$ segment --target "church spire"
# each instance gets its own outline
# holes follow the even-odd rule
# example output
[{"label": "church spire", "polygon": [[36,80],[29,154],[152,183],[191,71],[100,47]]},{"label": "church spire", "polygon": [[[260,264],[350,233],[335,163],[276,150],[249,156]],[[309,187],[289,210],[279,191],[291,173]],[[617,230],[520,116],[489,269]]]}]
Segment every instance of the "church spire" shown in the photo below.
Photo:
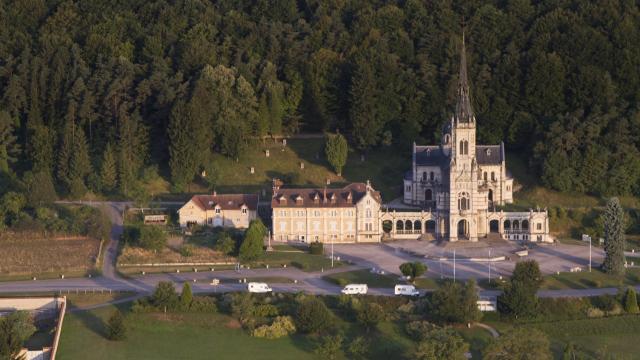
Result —
[{"label": "church spire", "polygon": [[463,30],[460,60],[459,79],[455,111],[455,118],[457,123],[471,123],[475,121],[469,94],[469,87],[467,73],[465,41],[464,31]]}]

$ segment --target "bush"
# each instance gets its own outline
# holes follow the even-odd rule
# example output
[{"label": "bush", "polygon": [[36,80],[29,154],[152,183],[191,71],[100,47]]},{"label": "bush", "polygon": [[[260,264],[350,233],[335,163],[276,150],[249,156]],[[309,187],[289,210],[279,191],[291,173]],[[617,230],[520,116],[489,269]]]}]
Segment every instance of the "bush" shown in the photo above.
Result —
[{"label": "bush", "polygon": [[273,305],[269,304],[262,304],[257,306],[256,306],[254,310],[254,316],[259,317],[273,317],[279,315],[279,312],[277,307]]},{"label": "bush", "polygon": [[186,282],[185,282],[183,286],[181,295],[180,296],[180,307],[183,311],[187,311],[190,309],[192,301],[193,301],[193,296],[190,283]]},{"label": "bush", "polygon": [[231,255],[235,252],[236,242],[232,238],[227,232],[223,232],[218,235],[214,248],[222,253],[226,255]]},{"label": "bush", "polygon": [[216,302],[214,298],[206,296],[195,296],[191,302],[189,310],[190,312],[199,313],[212,313],[217,311]]},{"label": "bush", "polygon": [[325,330],[332,325],[332,314],[323,301],[314,297],[312,297],[305,300],[299,304],[296,314],[296,325],[299,330],[304,333],[317,333]]},{"label": "bush", "polygon": [[436,325],[431,323],[427,321],[413,321],[405,324],[405,331],[409,337],[416,341],[422,341],[427,339],[430,333],[434,330],[438,328]]},{"label": "bush", "polygon": [[331,336],[324,336],[321,341],[316,348],[315,352],[321,359],[325,359],[332,360],[337,359],[341,351],[342,344],[344,339],[342,335],[338,334]]},{"label": "bush", "polygon": [[140,229],[139,238],[137,244],[144,249],[156,251],[161,251],[166,245],[167,239],[166,235],[161,228],[154,226],[142,226]]},{"label": "bush", "polygon": [[257,328],[253,330],[252,335],[255,337],[260,337],[270,339],[275,339],[286,336],[290,334],[295,332],[296,329],[292,320],[290,316],[280,316],[276,317],[271,325],[264,325]]},{"label": "bush", "polygon": [[431,295],[431,312],[434,318],[440,322],[448,322],[465,323],[477,321],[481,316],[477,306],[477,302],[478,298],[474,281],[470,280],[466,285],[450,281],[446,282]]},{"label": "bush", "polygon": [[122,314],[118,309],[112,315],[109,320],[107,326],[107,336],[109,340],[118,341],[126,339],[126,328],[124,324],[124,318]]},{"label": "bush", "polygon": [[538,319],[542,319],[546,321],[554,321],[578,319],[584,318],[584,316],[588,314],[588,312],[591,307],[589,300],[584,298],[539,298],[539,313],[537,316]]},{"label": "bush", "polygon": [[366,328],[367,332],[374,327],[385,318],[385,313],[382,307],[378,303],[369,303],[364,304],[361,309],[357,313],[357,321],[361,324]]},{"label": "bush", "polygon": [[177,307],[179,299],[174,287],[173,283],[168,281],[159,282],[152,296],[151,301],[152,304],[159,309],[164,310],[173,310]]},{"label": "bush", "polygon": [[368,352],[370,344],[366,339],[361,336],[354,338],[350,343],[347,348],[347,354],[349,357],[349,359],[359,360],[368,358]]},{"label": "bush", "polygon": [[415,261],[417,262],[407,262],[400,265],[399,267],[403,275],[410,278],[412,282],[418,277],[425,273],[427,270],[427,266],[421,262]]},{"label": "bush", "polygon": [[185,245],[181,246],[180,251],[181,256],[185,257],[189,257],[193,256],[194,250],[194,246],[190,244],[183,244]]},{"label": "bush", "polygon": [[310,243],[309,248],[309,250],[310,254],[317,255],[322,255],[324,252],[324,248],[323,243],[317,242],[318,241]]}]

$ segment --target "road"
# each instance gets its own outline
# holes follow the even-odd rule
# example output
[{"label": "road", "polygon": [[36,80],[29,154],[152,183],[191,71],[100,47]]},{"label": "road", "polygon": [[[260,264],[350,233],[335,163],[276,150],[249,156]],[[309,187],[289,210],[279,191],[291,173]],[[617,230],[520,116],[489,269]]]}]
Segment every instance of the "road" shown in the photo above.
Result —
[{"label": "road", "polygon": [[[131,203],[125,202],[73,202],[101,208],[106,212],[112,223],[111,238],[105,249],[101,276],[90,278],[74,278],[47,280],[2,282],[0,286],[0,293],[67,292],[102,289],[106,290],[135,292],[141,294],[150,294],[160,281],[171,281],[179,288],[186,282],[190,282],[195,293],[214,292],[243,291],[246,285],[241,283],[242,279],[260,277],[285,277],[295,281],[295,283],[282,284],[270,284],[275,292],[298,292],[302,291],[315,294],[339,294],[342,288],[322,280],[322,277],[332,272],[343,272],[359,269],[380,268],[397,270],[397,264],[415,258],[384,245],[350,245],[349,249],[357,249],[361,256],[355,256],[351,251],[343,251],[338,246],[336,252],[356,265],[342,267],[323,272],[304,272],[296,268],[244,269],[238,271],[230,270],[210,272],[141,275],[128,278],[119,277],[116,271],[116,265],[118,246],[123,229],[123,210]],[[617,294],[618,288],[601,288],[599,289],[588,289],[542,290],[537,294],[542,297],[580,297],[607,294]],[[370,288],[369,293],[375,295],[393,295],[393,290],[389,288]],[[439,272],[438,265],[434,262],[430,267],[429,277],[441,277],[443,271]],[[482,290],[479,296],[496,296],[500,291]],[[465,266],[473,267],[482,266],[481,272],[484,273],[486,265],[470,264],[461,264],[461,272]],[[213,278],[221,279],[221,284],[215,287],[210,284]],[[640,286],[636,286],[636,290],[640,291]]]}]

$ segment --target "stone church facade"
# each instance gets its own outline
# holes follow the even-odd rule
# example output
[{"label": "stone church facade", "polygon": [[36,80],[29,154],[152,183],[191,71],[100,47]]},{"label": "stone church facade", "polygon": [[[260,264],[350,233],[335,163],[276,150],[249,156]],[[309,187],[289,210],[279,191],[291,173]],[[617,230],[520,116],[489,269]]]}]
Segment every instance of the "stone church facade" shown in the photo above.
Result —
[{"label": "stone church facade", "polygon": [[513,202],[513,179],[507,170],[504,145],[481,145],[476,142],[476,120],[470,100],[470,92],[467,75],[466,57],[463,37],[458,89],[455,109],[450,119],[443,128],[440,145],[421,146],[413,144],[412,167],[404,176],[404,191],[403,202],[407,205],[421,209],[420,220],[404,211],[383,215],[382,219],[392,222],[392,238],[406,238],[421,234],[430,234],[437,239],[477,241],[494,233],[501,238],[516,240],[549,241],[547,211],[511,212],[497,211],[496,208]]}]

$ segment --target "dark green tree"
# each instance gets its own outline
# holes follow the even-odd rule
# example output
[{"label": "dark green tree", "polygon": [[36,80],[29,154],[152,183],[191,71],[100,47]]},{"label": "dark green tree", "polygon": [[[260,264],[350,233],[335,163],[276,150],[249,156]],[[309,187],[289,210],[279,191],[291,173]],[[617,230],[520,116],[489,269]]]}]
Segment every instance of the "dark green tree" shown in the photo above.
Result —
[{"label": "dark green tree", "polygon": [[477,307],[478,296],[475,287],[475,282],[470,281],[465,285],[452,281],[448,281],[433,293],[431,298],[430,313],[437,321],[448,323],[452,322],[457,323],[468,323],[478,321],[481,315]]},{"label": "dark green tree", "polygon": [[102,159],[100,171],[100,183],[103,191],[110,192],[115,190],[117,185],[117,172],[116,155],[113,146],[109,143],[106,147],[103,154]]},{"label": "dark green tree", "polygon": [[30,338],[36,330],[36,328],[33,324],[33,320],[30,315],[30,314],[24,311],[16,311],[0,318],[0,359],[18,360],[22,358],[18,356],[26,340]]},{"label": "dark green tree", "polygon": [[531,359],[550,360],[553,358],[550,349],[549,341],[546,335],[538,329],[532,328],[517,327],[510,331],[505,333],[488,345],[483,352],[483,359],[492,360],[502,360],[506,359],[521,360]]},{"label": "dark green tree", "polygon": [[151,225],[145,225],[140,228],[140,233],[138,241],[138,245],[143,248],[149,250],[157,251],[161,251],[166,245],[167,237],[165,233],[161,228]]},{"label": "dark green tree", "polygon": [[180,306],[182,310],[187,311],[190,309],[193,300],[193,296],[191,287],[190,283],[186,282],[183,284],[182,291],[180,297]]},{"label": "dark green tree", "polygon": [[179,298],[176,292],[174,285],[171,281],[160,281],[157,285],[155,290],[151,297],[151,303],[155,306],[161,310],[175,310],[179,303]]},{"label": "dark green tree", "polygon": [[383,319],[384,321],[385,314],[384,310],[379,304],[371,302],[367,302],[359,309],[358,309],[356,317],[358,322],[364,326],[368,332],[372,329],[376,327]]},{"label": "dark green tree", "polygon": [[430,331],[424,340],[420,341],[413,352],[412,358],[420,360],[434,360],[445,359],[458,360],[466,359],[465,355],[469,349],[469,344],[466,343],[463,338],[450,328],[437,328],[437,329]]},{"label": "dark green tree", "polygon": [[346,163],[347,159],[348,151],[348,145],[346,139],[339,133],[333,135],[327,135],[325,143],[325,153],[327,160],[339,177],[340,176],[342,169]]},{"label": "dark green tree", "polygon": [[267,233],[267,229],[259,219],[251,221],[244,235],[244,237],[239,250],[239,260],[246,262],[253,261],[259,258],[263,252],[264,238]]},{"label": "dark green tree", "polygon": [[424,263],[420,262],[407,262],[400,265],[399,268],[403,275],[409,277],[412,282],[418,277],[422,275],[427,271],[428,267]]},{"label": "dark green tree", "polygon": [[511,278],[503,293],[498,298],[498,307],[500,312],[509,316],[517,317],[528,317],[535,316],[537,312],[538,306],[537,292],[543,281],[542,275],[540,271],[538,263],[534,260],[519,261],[516,265]]},{"label": "dark green tree", "polygon": [[124,321],[124,316],[120,310],[115,310],[111,317],[109,318],[107,326],[107,336],[109,340],[116,341],[120,341],[126,339],[126,327]]},{"label": "dark green tree", "polygon": [[11,117],[9,113],[5,111],[0,111],[0,172],[10,172],[12,166],[17,161],[17,157],[20,151],[20,147],[17,141],[17,137],[14,135],[15,131],[15,122]]},{"label": "dark green tree", "polygon": [[296,327],[298,330],[304,333],[319,333],[329,328],[333,323],[333,315],[321,299],[314,297],[309,297],[301,302],[298,306],[295,317]]},{"label": "dark green tree", "polygon": [[195,122],[202,120],[195,116],[191,116],[189,106],[180,100],[172,109],[168,132],[170,144],[169,149],[170,158],[169,163],[173,185],[178,191],[184,191],[188,183],[192,180],[198,169],[199,165],[201,145],[196,143],[198,136],[199,126]]},{"label": "dark green tree", "polygon": [[636,292],[634,288],[633,287],[629,287],[626,292],[624,302],[625,311],[630,314],[638,314],[640,311],[638,304]]},{"label": "dark green tree", "polygon": [[624,250],[625,246],[624,221],[624,211],[618,199],[614,197],[608,200],[605,211],[603,216],[604,220],[605,258],[602,267],[605,272],[617,275],[624,274],[625,270],[624,264],[625,262]]}]

